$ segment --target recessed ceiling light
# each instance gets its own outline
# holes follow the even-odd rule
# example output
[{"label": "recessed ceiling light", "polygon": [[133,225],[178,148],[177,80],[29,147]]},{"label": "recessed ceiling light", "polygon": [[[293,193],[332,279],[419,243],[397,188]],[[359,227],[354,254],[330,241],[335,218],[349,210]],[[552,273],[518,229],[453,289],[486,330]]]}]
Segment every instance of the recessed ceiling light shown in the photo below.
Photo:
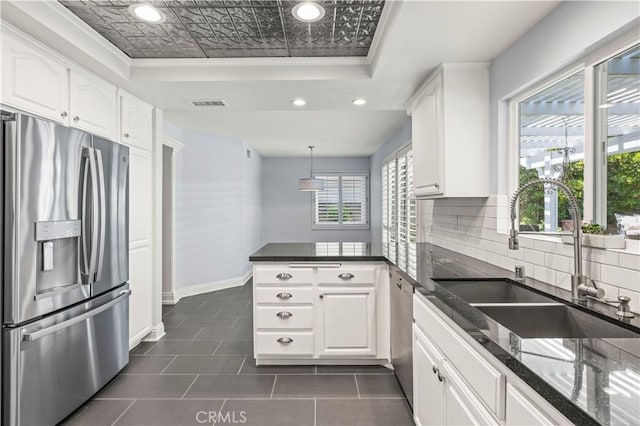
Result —
[{"label": "recessed ceiling light", "polygon": [[352,99],[352,103],[357,106],[361,106],[367,103],[366,99],[358,98],[353,100]]},{"label": "recessed ceiling light", "polygon": [[292,13],[295,18],[300,21],[305,22],[315,22],[320,20],[324,16],[325,12],[324,8],[320,5],[314,2],[308,1],[304,1],[297,4],[293,7]]},{"label": "recessed ceiling light", "polygon": [[143,2],[131,4],[128,9],[131,14],[138,18],[147,22],[154,23],[161,23],[165,21],[166,17],[164,13],[155,7],[148,3]]},{"label": "recessed ceiling light", "polygon": [[292,100],[292,104],[296,106],[302,106],[306,105],[306,101],[304,99],[300,98],[297,98]]}]

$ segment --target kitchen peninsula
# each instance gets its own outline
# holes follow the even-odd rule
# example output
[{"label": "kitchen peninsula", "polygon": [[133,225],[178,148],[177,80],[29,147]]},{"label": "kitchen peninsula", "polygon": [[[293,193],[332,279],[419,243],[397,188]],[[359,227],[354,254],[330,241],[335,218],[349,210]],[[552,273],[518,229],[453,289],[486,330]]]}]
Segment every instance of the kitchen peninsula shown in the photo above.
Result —
[{"label": "kitchen peninsula", "polygon": [[[635,383],[640,373],[640,320],[636,318],[626,322],[616,320],[614,307],[591,301],[585,306],[572,305],[569,292],[528,278],[522,282],[512,281],[513,273],[481,261],[426,243],[417,243],[415,271],[401,269],[383,255],[382,248],[368,243],[269,243],[249,257],[254,264],[254,322],[255,356],[258,364],[390,363],[389,339],[393,332],[389,312],[390,273],[397,273],[415,288],[413,304],[413,392],[407,395],[413,402],[416,424],[440,423],[451,424],[465,419],[478,423],[527,424],[612,424],[640,417],[640,400],[637,394],[614,391],[620,384]],[[563,322],[575,322],[576,328],[552,339],[539,329],[528,333],[511,330],[487,308],[472,302],[457,289],[455,283],[474,284],[483,295],[487,288],[506,288],[508,295],[519,293],[570,312]],[[607,325],[607,335],[598,335],[599,323]],[[434,403],[439,400],[445,408],[441,410]]]}]

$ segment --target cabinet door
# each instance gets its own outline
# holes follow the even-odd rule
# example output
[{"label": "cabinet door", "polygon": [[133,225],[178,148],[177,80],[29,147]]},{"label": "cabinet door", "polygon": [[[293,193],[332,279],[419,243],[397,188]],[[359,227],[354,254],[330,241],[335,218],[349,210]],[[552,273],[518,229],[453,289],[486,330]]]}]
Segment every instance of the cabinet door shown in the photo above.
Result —
[{"label": "cabinet door", "polygon": [[415,323],[413,326],[413,373],[414,393],[413,397],[414,419],[417,426],[428,425],[442,425],[442,397],[443,389],[441,384],[434,369],[440,366],[442,361],[442,357],[421,331]]},{"label": "cabinet door", "polygon": [[443,157],[444,153],[443,140],[444,117],[442,109],[442,75],[437,75],[427,87],[423,95],[413,110],[412,117],[413,135],[412,140],[414,161],[413,172],[414,194],[418,196],[444,194],[444,183]]},{"label": "cabinet door", "polygon": [[507,388],[506,415],[506,424],[515,426],[526,425],[551,425],[555,423],[550,419],[522,394],[508,383]]},{"label": "cabinet door", "polygon": [[349,356],[376,355],[376,312],[375,287],[365,288],[343,288],[327,287],[318,289],[319,293],[317,308],[319,316],[318,327],[317,331],[319,340],[318,345],[320,356]]},{"label": "cabinet door", "polygon": [[443,398],[444,399],[442,425],[496,425],[500,424],[489,412],[482,404],[480,400],[462,380],[448,362],[445,359],[442,364],[441,371],[443,378],[444,391]]},{"label": "cabinet door", "polygon": [[116,120],[117,114],[116,91],[116,87],[89,75],[70,70],[70,103],[69,107],[71,120],[70,125],[92,133],[103,136],[110,140],[116,140]]},{"label": "cabinet door", "polygon": [[41,51],[37,51],[26,45],[8,36],[2,35],[2,103],[63,124],[68,124],[68,69],[52,57]]},{"label": "cabinet door", "polygon": [[130,151],[129,224],[129,249],[130,256],[129,267],[130,287],[132,291],[130,302],[130,343],[135,344],[141,340],[151,330],[152,322],[151,303],[152,295],[152,240],[151,235],[152,211],[149,207],[151,203],[152,185],[152,163],[151,152],[132,147]]},{"label": "cabinet door", "polygon": [[121,118],[120,141],[130,146],[134,146],[148,150],[152,150],[152,136],[153,132],[152,113],[153,107],[125,92],[120,92],[120,108]]}]

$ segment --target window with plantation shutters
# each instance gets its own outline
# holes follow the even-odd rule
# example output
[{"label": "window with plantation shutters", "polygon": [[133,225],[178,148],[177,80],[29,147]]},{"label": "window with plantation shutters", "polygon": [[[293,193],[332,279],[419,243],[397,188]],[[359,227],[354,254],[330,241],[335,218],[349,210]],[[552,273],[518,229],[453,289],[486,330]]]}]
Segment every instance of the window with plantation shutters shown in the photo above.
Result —
[{"label": "window with plantation shutters", "polygon": [[386,160],[382,168],[382,200],[383,204],[382,225],[382,243],[384,255],[412,276],[416,276],[417,268],[416,263],[417,219],[416,201],[413,192],[413,154],[409,146],[398,151]]},{"label": "window with plantation shutters", "polygon": [[313,193],[313,229],[328,228],[332,229],[339,228],[351,228],[368,229],[369,222],[368,172],[334,172],[328,173],[316,172],[316,178],[324,180],[324,190]]}]

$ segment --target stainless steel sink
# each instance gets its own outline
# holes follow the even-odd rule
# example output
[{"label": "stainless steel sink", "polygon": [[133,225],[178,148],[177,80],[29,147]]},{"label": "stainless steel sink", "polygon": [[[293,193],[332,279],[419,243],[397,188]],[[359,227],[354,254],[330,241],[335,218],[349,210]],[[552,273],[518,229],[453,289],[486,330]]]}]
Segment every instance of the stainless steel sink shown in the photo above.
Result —
[{"label": "stainless steel sink", "polygon": [[555,305],[476,305],[475,307],[485,314],[517,335],[522,338],[640,338],[640,335],[624,328],[600,319],[582,311],[561,304]]},{"label": "stainless steel sink", "polygon": [[439,285],[471,304],[482,303],[550,303],[555,302],[554,300],[522,287],[510,283],[506,281],[438,281]]}]

